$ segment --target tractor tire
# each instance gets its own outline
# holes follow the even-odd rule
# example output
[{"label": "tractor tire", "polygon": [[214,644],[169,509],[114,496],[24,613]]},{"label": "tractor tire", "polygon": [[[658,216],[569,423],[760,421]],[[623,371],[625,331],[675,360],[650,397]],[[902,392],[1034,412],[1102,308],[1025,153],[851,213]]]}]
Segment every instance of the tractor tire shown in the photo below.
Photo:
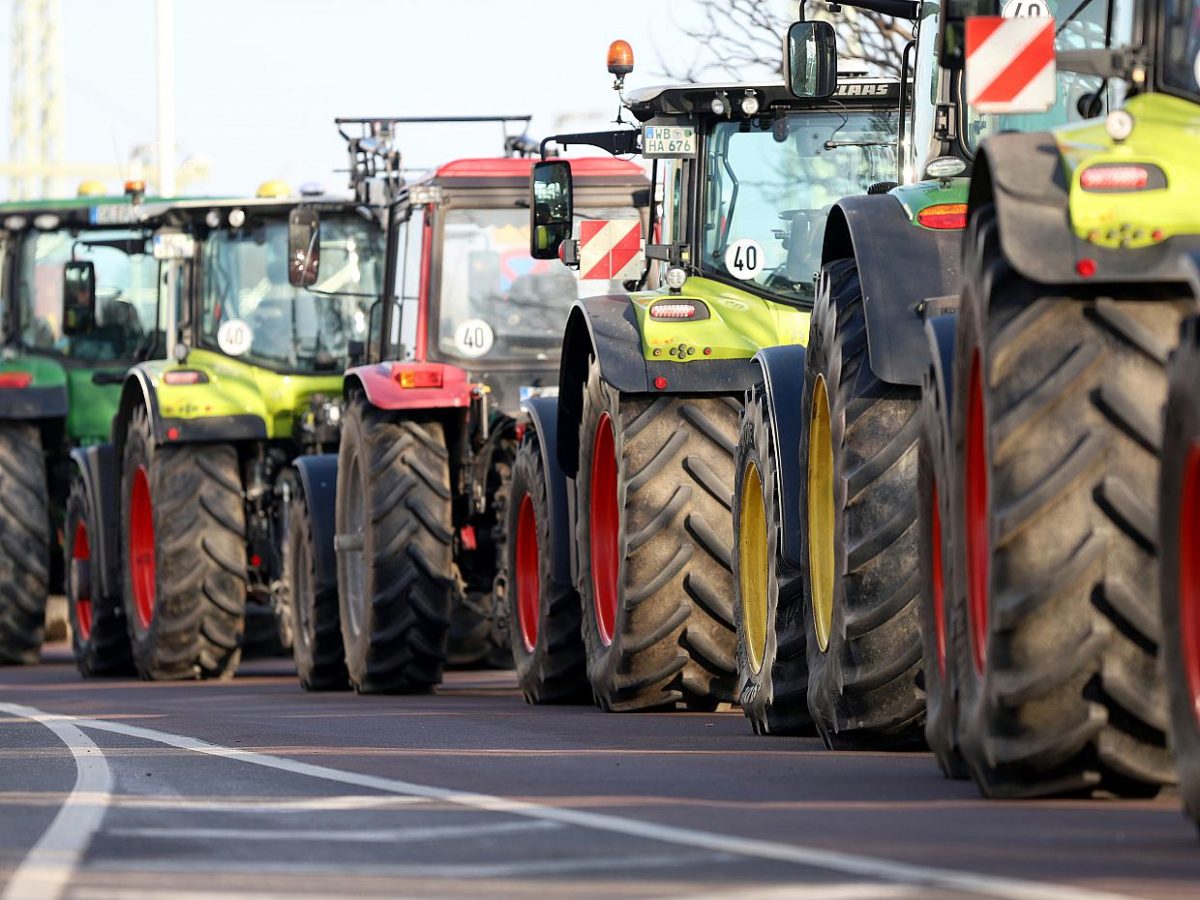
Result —
[{"label": "tractor tire", "polygon": [[1166,405],[1159,498],[1160,581],[1162,649],[1168,693],[1173,743],[1181,796],[1187,813],[1200,828],[1200,710],[1200,530],[1196,527],[1200,520],[1200,319],[1189,319],[1183,330],[1181,342],[1169,366],[1169,389]]},{"label": "tractor tire", "polygon": [[975,210],[964,246],[963,287],[954,375],[956,458],[952,500],[962,513],[963,540],[955,546],[956,564],[967,588],[958,602],[964,616],[956,657],[960,701],[959,745],[981,792],[990,797],[1104,794],[1146,796],[1174,780],[1167,744],[1168,714],[1165,686],[1157,665],[1158,642],[1156,509],[1166,362],[1189,302],[1144,296],[1136,300],[1111,300],[1111,288],[1047,288],[1024,279],[1008,265],[1001,250],[994,208],[990,204]]},{"label": "tractor tire", "polygon": [[471,591],[464,593],[459,591],[452,606],[446,668],[461,669],[499,669],[512,667],[511,651],[506,642],[497,641],[497,623],[498,612],[495,595],[489,592]]},{"label": "tractor tire", "polygon": [[951,437],[945,378],[941,360],[935,356],[930,361],[923,378],[919,414],[918,465],[919,543],[920,592],[919,607],[924,666],[922,674],[926,708],[925,739],[946,778],[963,779],[970,777],[958,748],[957,735],[957,707],[955,667],[949,654],[960,625],[952,598],[960,588],[952,564],[951,542],[959,539],[955,507],[950,502],[952,459]]},{"label": "tractor tire", "polygon": [[287,584],[293,630],[292,652],[301,686],[308,691],[347,690],[350,685],[346,667],[336,583],[323,585],[318,582],[316,568],[316,554],[309,508],[303,490],[297,489],[289,510],[289,525],[283,551],[284,578]]},{"label": "tractor tire", "polygon": [[770,426],[765,385],[759,382],[750,390],[742,420],[735,460],[733,571],[739,599],[733,606],[737,630],[738,698],[755,734],[811,734],[813,726],[807,702],[808,683],[804,620],[801,614],[802,572],[785,561],[782,551],[781,504],[777,474],[781,461]]},{"label": "tractor tire", "polygon": [[400,419],[360,399],[349,406],[342,430],[339,454],[336,516],[339,611],[347,669],[352,686],[360,693],[429,693],[441,680],[446,661],[452,602],[459,588],[453,550],[453,523],[448,451],[442,424],[429,420]]},{"label": "tractor tire", "polygon": [[809,708],[825,744],[834,749],[923,749],[924,698],[919,686],[922,656],[918,603],[919,588],[916,486],[919,389],[882,382],[870,369],[865,316],[856,260],[843,258],[824,267],[811,321],[801,413],[805,430],[801,448],[801,548],[810,563],[810,577],[804,580],[804,612],[809,679]]},{"label": "tractor tire", "polygon": [[601,380],[598,363],[592,358],[584,394],[577,482],[577,529],[583,633],[594,700],[606,711],[626,711],[677,706],[708,710],[734,699],[736,684],[736,635],[733,617],[732,534],[732,498],[739,401],[729,396],[623,395]]},{"label": "tractor tire", "polygon": [[123,453],[121,491],[122,532],[126,542],[123,563],[123,601],[134,662],[139,676],[148,680],[233,677],[240,660],[247,590],[244,507],[237,451],[229,444],[161,446],[154,442],[146,410],[138,407],[130,420]]},{"label": "tractor tire", "polygon": [[507,518],[506,569],[508,573],[509,623],[512,657],[520,689],[528,704],[585,703],[591,699],[581,627],[581,607],[578,593],[570,583],[557,581],[553,576],[551,546],[555,538],[550,529],[550,508],[546,475],[537,439],[523,441],[517,453],[512,472],[511,495]]},{"label": "tractor tire", "polygon": [[0,424],[0,664],[31,664],[39,662],[44,634],[50,571],[50,512],[44,453],[39,429],[34,425],[7,422]]},{"label": "tractor tire", "polygon": [[66,561],[65,590],[70,619],[73,654],[77,668],[83,677],[110,675],[129,675],[135,672],[127,626],[120,596],[105,596],[100,592],[101,576],[98,568],[93,568],[93,543],[99,533],[99,523],[93,511],[83,480],[73,475],[65,510],[64,535],[64,557]]}]

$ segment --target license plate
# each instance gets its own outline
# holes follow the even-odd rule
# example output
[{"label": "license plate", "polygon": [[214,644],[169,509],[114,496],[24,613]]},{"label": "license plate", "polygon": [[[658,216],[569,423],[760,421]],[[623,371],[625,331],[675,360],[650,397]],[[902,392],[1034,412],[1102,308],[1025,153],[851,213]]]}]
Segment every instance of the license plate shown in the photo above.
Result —
[{"label": "license plate", "polygon": [[681,126],[647,125],[643,127],[642,150],[645,158],[678,158],[693,157],[697,154],[696,137],[696,128],[692,126]]},{"label": "license plate", "polygon": [[131,205],[119,204],[110,204],[91,208],[90,220],[92,224],[104,225],[127,224],[132,224],[138,221],[137,213]]}]

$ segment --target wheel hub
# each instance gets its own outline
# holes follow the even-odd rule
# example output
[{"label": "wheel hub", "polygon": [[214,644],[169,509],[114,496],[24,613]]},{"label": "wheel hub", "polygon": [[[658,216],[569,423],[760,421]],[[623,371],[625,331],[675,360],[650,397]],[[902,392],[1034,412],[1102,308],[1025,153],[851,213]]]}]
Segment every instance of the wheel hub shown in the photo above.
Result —
[{"label": "wheel hub", "polygon": [[933,605],[934,631],[938,669],[944,680],[946,673],[946,635],[942,540],[940,516],[940,501],[938,487],[935,479],[931,492],[931,508],[929,512],[931,552],[931,588]]},{"label": "wheel hub", "polygon": [[823,652],[828,649],[833,617],[835,566],[834,546],[835,542],[834,472],[830,409],[825,379],[819,376],[815,384],[809,431],[807,484],[808,548],[813,621],[819,650]]},{"label": "wheel hub", "polygon": [[600,637],[606,646],[612,643],[617,615],[619,594],[618,587],[620,565],[619,544],[620,516],[617,491],[617,469],[613,426],[609,413],[603,413],[598,423],[594,439],[591,466],[591,495],[589,502],[590,547],[594,611]]},{"label": "wheel hub", "polygon": [[90,570],[90,547],[86,525],[81,519],[76,525],[72,539],[70,571],[71,587],[76,615],[76,623],[83,641],[90,639],[92,630],[93,612]]},{"label": "wheel hub", "polygon": [[1200,444],[1193,444],[1186,460],[1180,509],[1178,554],[1179,566],[1180,640],[1189,693],[1195,717],[1200,725],[1200,557],[1200,524],[1196,521],[1200,513]]},{"label": "wheel hub", "polygon": [[149,628],[154,616],[156,593],[156,579],[155,538],[152,501],[146,467],[139,465],[134,475],[130,499],[130,530],[129,541],[130,567],[136,617],[138,624],[143,631]]},{"label": "wheel hub", "polygon": [[988,478],[983,390],[980,355],[977,349],[973,358],[969,383],[965,467],[965,537],[966,545],[969,630],[973,657],[977,673],[982,673],[986,662],[986,642],[989,604],[988,591],[990,552]]},{"label": "wheel hub", "polygon": [[532,652],[536,645],[539,631],[540,603],[539,550],[536,516],[531,496],[526,492],[521,499],[518,515],[516,542],[516,575],[517,609],[522,639],[527,652]]},{"label": "wheel hub", "polygon": [[739,580],[745,648],[750,665],[754,673],[761,670],[765,653],[767,629],[767,601],[769,574],[768,565],[767,526],[762,484],[758,466],[751,462],[746,465],[743,473],[741,502],[738,523]]}]

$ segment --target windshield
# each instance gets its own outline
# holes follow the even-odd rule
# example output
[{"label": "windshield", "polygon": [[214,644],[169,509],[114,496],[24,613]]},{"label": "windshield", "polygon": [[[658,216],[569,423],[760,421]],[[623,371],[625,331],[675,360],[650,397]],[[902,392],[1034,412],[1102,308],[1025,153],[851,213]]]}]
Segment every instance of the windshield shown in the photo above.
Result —
[{"label": "windshield", "polygon": [[[529,254],[529,215],[526,208],[477,209],[448,209],[444,219],[440,277],[440,302],[437,346],[442,354],[463,359],[548,360],[556,358],[570,308],[579,297],[621,291],[620,282],[604,280],[580,280],[556,260],[534,260]],[[639,212],[633,208],[582,208],[576,217],[576,229],[580,219],[639,219]]]},{"label": "windshield", "polygon": [[815,293],[815,273],[819,271],[825,220],[831,205],[844,196],[863,193],[871,184],[896,178],[896,113],[889,111],[852,111],[840,112],[795,112],[762,128],[729,121],[717,125],[708,142],[706,170],[707,178],[702,265],[705,271],[751,283],[777,297],[811,303]]},{"label": "windshield", "polygon": [[382,233],[375,224],[361,219],[324,217],[320,223],[319,281],[308,289],[290,286],[287,271],[287,221],[275,221],[244,229],[213,232],[204,243],[201,343],[256,365],[296,372],[340,371],[348,365],[349,342],[366,340],[369,310],[381,291]]},{"label": "windshield", "polygon": [[[1098,77],[1071,72],[1060,68],[1056,77],[1056,102],[1047,112],[999,115],[984,114],[970,106],[965,131],[969,151],[973,153],[986,134],[1007,131],[1033,132],[1100,115],[1122,104],[1128,87],[1123,81],[1114,79],[1106,81]],[[1132,33],[1132,0],[1040,0],[1036,3],[1025,3],[1021,0],[1008,0],[1002,6],[1048,8],[1048,14],[1055,18],[1055,50],[1060,51],[1097,49],[1129,45]],[[1097,95],[1097,101],[1086,117],[1080,109],[1080,99],[1089,95]]]},{"label": "windshield", "polygon": [[[76,233],[65,230],[28,235],[22,245],[16,297],[19,313],[20,341],[24,347],[86,362],[129,361],[144,358],[154,345],[157,307],[157,262],[147,251],[147,235],[140,231],[95,230]],[[93,262],[96,288],[95,325],[84,333],[70,335],[63,333],[64,309],[64,263],[73,260]]]},{"label": "windshield", "polygon": [[1165,5],[1163,64],[1163,82],[1168,89],[1200,100],[1200,0],[1167,0]]}]

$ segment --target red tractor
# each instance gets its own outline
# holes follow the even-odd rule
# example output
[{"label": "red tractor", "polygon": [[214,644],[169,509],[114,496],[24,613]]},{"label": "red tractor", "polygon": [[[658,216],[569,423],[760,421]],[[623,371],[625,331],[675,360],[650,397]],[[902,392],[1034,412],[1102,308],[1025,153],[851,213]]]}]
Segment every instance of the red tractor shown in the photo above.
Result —
[{"label": "red tractor", "polygon": [[[449,161],[415,184],[405,184],[393,140],[397,126],[419,119],[338,120],[351,152],[352,182],[363,204],[386,204],[388,251],[383,300],[372,311],[364,363],[345,372],[340,453],[299,460],[302,489],[292,511],[286,554],[296,633],[294,648],[300,680],[309,690],[352,686],[361,693],[426,691],[439,682],[446,663],[511,665],[503,581],[496,565],[504,557],[506,505],[523,399],[556,391],[561,339],[568,313],[581,294],[605,293],[621,286],[606,281],[581,282],[553,261],[534,260],[530,254],[528,205],[532,142],[526,137],[506,137],[507,157]],[[643,218],[649,203],[649,182],[639,164],[606,158],[572,160],[580,219]]]}]

